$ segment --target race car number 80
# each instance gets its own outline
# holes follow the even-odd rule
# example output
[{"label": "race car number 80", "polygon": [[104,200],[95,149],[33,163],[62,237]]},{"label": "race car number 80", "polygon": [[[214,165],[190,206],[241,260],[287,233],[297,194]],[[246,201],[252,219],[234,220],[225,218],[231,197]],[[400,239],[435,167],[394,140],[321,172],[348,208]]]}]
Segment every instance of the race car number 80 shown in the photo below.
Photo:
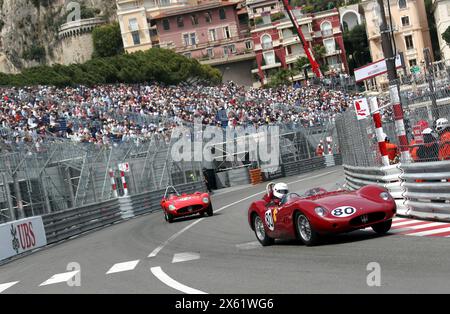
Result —
[{"label": "race car number 80", "polygon": [[346,206],[342,206],[331,211],[332,215],[336,217],[343,218],[351,216],[356,213],[356,209],[354,207]]}]

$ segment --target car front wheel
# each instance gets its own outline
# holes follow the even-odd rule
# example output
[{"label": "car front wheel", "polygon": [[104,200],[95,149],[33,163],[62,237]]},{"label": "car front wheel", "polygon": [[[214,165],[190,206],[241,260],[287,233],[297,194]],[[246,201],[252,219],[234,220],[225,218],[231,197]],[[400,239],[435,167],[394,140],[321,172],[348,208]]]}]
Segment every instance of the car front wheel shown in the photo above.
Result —
[{"label": "car front wheel", "polygon": [[209,204],[209,205],[206,211],[206,214],[211,217],[212,215],[213,217],[213,208],[212,204]]},{"label": "car front wheel", "polygon": [[309,246],[313,246],[317,243],[319,239],[319,235],[318,234],[313,228],[310,222],[306,216],[302,213],[297,212],[295,215],[295,226],[298,238],[306,245]]},{"label": "car front wheel", "polygon": [[381,234],[386,234],[390,229],[392,224],[392,220],[388,220],[380,223],[378,223],[372,226],[372,228],[376,233]]},{"label": "car front wheel", "polygon": [[273,244],[274,243],[274,239],[270,237],[266,234],[263,222],[260,216],[254,213],[253,218],[253,225],[256,237],[259,242],[264,246],[268,246]]},{"label": "car front wheel", "polygon": [[169,213],[165,212],[165,215],[164,216],[166,221],[170,223],[174,222],[173,221],[173,215]]}]

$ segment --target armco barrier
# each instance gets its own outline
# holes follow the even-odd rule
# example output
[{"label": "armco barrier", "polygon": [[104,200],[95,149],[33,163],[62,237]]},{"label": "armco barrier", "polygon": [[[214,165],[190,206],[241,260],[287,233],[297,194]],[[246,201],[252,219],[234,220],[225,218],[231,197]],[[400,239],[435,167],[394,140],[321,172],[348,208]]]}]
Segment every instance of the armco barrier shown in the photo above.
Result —
[{"label": "armco barrier", "polygon": [[115,199],[103,202],[66,210],[42,216],[43,221],[48,243],[52,243],[60,241],[93,229],[111,224],[122,219],[121,214],[120,205],[118,199]]},{"label": "armco barrier", "polygon": [[310,172],[317,170],[322,169],[326,167],[324,157],[313,157],[315,158],[304,160],[285,163],[284,162],[283,167],[284,173],[287,177],[305,173]]},{"label": "armco barrier", "polygon": [[406,207],[404,206],[403,189],[401,186],[399,177],[401,173],[400,164],[395,165],[384,167],[359,167],[344,165],[344,169],[347,185],[350,189],[355,190],[367,185],[371,185],[373,184],[385,187],[391,194],[396,201],[397,204],[398,214],[402,215],[406,215]]},{"label": "armco barrier", "polygon": [[407,209],[407,215],[409,216],[421,218],[443,220],[450,221],[450,203],[445,201],[450,201],[450,161],[441,161],[439,162],[430,162],[418,163],[402,164],[402,168],[403,172],[400,177],[402,181],[401,184],[405,191],[404,196],[406,200],[405,205]]}]

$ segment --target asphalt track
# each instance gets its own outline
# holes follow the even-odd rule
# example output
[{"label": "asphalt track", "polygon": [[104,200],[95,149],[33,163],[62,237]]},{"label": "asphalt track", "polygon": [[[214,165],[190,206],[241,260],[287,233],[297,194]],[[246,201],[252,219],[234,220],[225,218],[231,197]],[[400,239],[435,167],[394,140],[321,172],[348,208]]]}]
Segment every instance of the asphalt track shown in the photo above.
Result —
[{"label": "asphalt track", "polygon": [[[328,238],[320,246],[306,247],[295,241],[279,242],[273,246],[263,248],[256,241],[255,235],[248,226],[246,214],[249,204],[254,200],[261,197],[264,185],[233,188],[217,192],[213,197],[214,208],[218,212],[212,217],[186,219],[170,224],[165,222],[161,213],[150,214],[108,227],[44,249],[9,263],[0,267],[0,293],[69,293],[212,293],[216,294],[267,293],[450,293],[450,238],[409,237],[398,235],[378,236],[369,231],[360,231]],[[302,192],[310,188],[320,186],[334,190],[338,183],[343,183],[343,168],[335,167],[304,175],[284,179],[290,186],[291,191]],[[380,286],[368,286],[367,278],[371,271],[366,268],[372,261],[380,265]],[[78,263],[80,267],[78,274],[68,273],[67,265],[73,262]],[[79,285],[69,286],[66,282],[68,278],[80,280]]]}]

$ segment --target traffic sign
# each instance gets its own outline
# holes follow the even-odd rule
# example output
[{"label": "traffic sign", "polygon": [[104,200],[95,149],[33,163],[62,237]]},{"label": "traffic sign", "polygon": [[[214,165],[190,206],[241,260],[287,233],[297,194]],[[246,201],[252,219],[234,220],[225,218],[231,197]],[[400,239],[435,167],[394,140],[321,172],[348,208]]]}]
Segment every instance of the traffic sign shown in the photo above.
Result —
[{"label": "traffic sign", "polygon": [[365,119],[370,116],[370,112],[368,102],[366,98],[361,98],[354,101],[355,109],[357,115],[357,119],[360,120],[361,120]]},{"label": "traffic sign", "polygon": [[416,66],[411,67],[411,73],[416,74],[420,73],[420,67],[416,65]]},{"label": "traffic sign", "polygon": [[[387,66],[386,61],[387,60],[383,59],[354,70],[354,73],[356,82],[360,82],[361,81],[370,79],[383,74],[387,73]],[[397,55],[396,59],[395,60],[395,66],[397,69],[402,67],[402,63],[400,55]]]},{"label": "traffic sign", "polygon": [[120,164],[119,165],[119,171],[127,172],[131,172],[130,171],[129,163],[122,163]]}]

